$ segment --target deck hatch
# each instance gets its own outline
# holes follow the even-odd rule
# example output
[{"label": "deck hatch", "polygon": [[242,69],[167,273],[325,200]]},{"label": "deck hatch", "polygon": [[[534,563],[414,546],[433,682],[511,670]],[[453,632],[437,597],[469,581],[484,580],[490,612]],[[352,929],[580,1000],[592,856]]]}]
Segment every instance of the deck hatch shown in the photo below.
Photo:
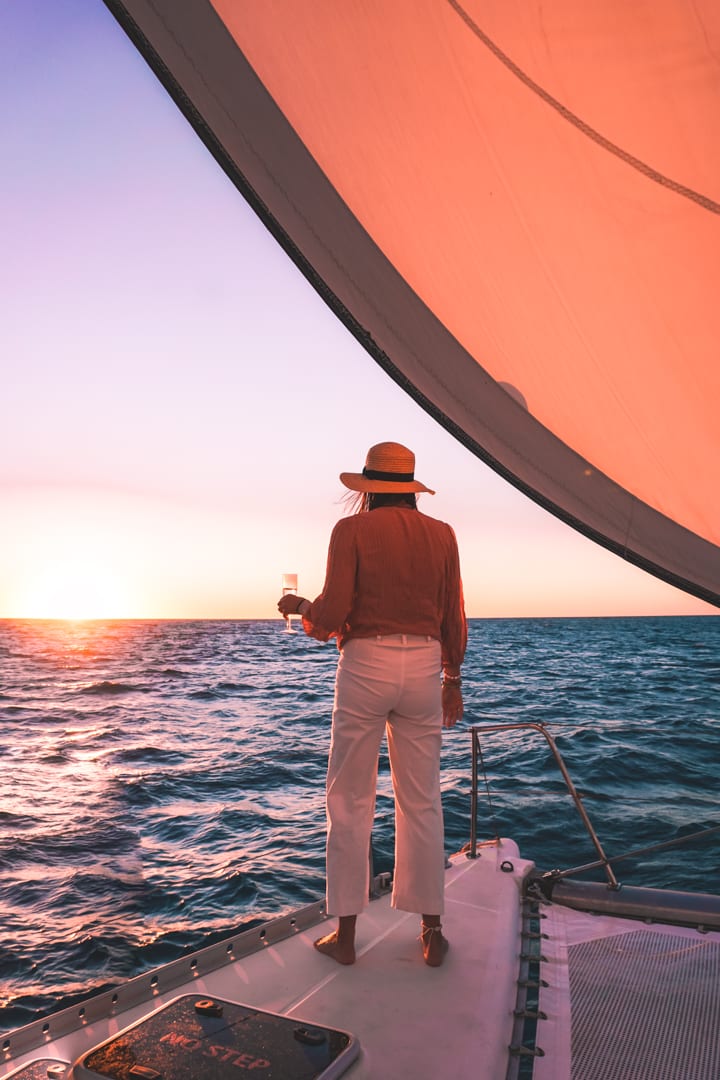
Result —
[{"label": "deck hatch", "polygon": [[176,999],[84,1055],[74,1068],[72,1080],[193,1080],[199,1076],[206,1080],[224,1080],[245,1074],[263,1080],[328,1080],[341,1075],[357,1056],[358,1044],[349,1033],[219,999],[203,1000],[197,995],[187,995]]},{"label": "deck hatch", "polygon": [[639,930],[569,946],[568,957],[572,1014],[572,1080],[658,1080],[716,1080],[720,1075],[720,1044],[716,1036],[720,1028],[720,941]]}]

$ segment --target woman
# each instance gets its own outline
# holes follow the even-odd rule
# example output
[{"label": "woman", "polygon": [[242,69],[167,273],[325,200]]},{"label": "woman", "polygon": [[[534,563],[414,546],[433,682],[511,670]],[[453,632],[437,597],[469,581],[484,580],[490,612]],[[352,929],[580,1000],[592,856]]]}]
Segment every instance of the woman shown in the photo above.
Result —
[{"label": "woman", "polygon": [[369,846],[375,808],[378,753],[386,729],[396,813],[396,842],[392,905],[422,915],[420,939],[426,964],[439,967],[448,948],[441,925],[444,897],[444,835],[440,788],[441,727],[452,727],[463,714],[460,672],[467,636],[457,545],[451,526],[418,512],[416,493],[434,493],[414,478],[415,454],[398,443],[384,442],[370,448],[363,473],[341,473],[340,480],[358,494],[356,514],[339,520],[331,534],[324,590],[314,602],[292,594],[282,597],[277,606],[283,616],[300,613],[306,633],[324,642],[335,636],[341,653],[337,672],[327,784],[327,911],[339,917],[337,930],[315,942],[316,949],[345,965],[355,962],[355,923],[369,896]]}]

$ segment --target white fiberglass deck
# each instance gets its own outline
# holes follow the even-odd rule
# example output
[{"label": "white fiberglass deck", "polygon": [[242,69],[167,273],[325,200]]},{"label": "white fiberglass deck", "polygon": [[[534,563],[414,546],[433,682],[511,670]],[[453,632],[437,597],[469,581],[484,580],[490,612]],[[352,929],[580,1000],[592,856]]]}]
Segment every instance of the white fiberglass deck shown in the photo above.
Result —
[{"label": "white fiberglass deck", "polygon": [[88,1022],[71,1033],[53,1039],[52,1021],[45,1046],[0,1065],[0,1077],[8,1077],[20,1064],[42,1057],[74,1062],[89,1049],[183,992],[232,1000],[352,1033],[360,1041],[360,1057],[347,1074],[357,1080],[402,1077],[427,1080],[450,1074],[458,1080],[498,1080],[505,1076],[512,1033],[520,943],[520,895],[522,879],[532,864],[520,860],[515,844],[503,840],[500,847],[483,846],[477,861],[455,855],[447,871],[444,928],[451,945],[444,966],[432,970],[423,963],[419,941],[419,917],[392,910],[387,896],[371,903],[358,922],[358,959],[353,967],[342,967],[313,949],[312,942],[326,927],[317,925],[203,975],[201,963],[196,977],[118,1015],[95,1018],[88,1008]]}]

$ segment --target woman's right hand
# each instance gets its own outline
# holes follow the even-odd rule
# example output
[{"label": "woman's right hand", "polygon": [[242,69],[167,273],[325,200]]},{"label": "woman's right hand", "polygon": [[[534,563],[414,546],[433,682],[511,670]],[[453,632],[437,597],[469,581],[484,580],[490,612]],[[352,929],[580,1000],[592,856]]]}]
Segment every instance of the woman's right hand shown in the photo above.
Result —
[{"label": "woman's right hand", "polygon": [[443,727],[450,728],[454,726],[458,721],[462,719],[464,711],[464,707],[461,686],[448,683],[442,685],[442,692],[441,697],[442,703]]},{"label": "woman's right hand", "polygon": [[292,593],[283,595],[278,602],[277,608],[286,620],[289,615],[298,614],[298,610],[301,604],[305,603],[305,598]]}]

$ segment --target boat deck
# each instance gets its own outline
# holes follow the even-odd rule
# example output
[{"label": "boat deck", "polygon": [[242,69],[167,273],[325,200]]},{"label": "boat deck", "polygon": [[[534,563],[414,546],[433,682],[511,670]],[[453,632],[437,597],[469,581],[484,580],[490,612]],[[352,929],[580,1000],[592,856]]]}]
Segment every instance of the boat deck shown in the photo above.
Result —
[{"label": "boat deck", "polygon": [[[531,931],[522,901],[522,883],[534,865],[521,859],[512,841],[481,845],[479,859],[454,855],[447,870],[444,928],[452,947],[441,969],[427,968],[421,957],[418,916],[392,910],[388,894],[372,902],[358,922],[357,963],[343,968],[313,949],[313,941],[328,930],[321,903],[209,947],[12,1034],[2,1042],[0,1078],[22,1080],[75,1079],[69,1067],[95,1047],[178,998],[192,995],[189,1002],[217,999],[293,1018],[304,1028],[323,1027],[350,1033],[359,1042],[359,1055],[346,1072],[354,1080],[406,1077],[425,1080],[451,1075],[458,1080],[503,1080],[515,1074],[507,1049],[512,1042],[536,1049],[531,1076],[538,1080],[718,1080],[720,1064],[720,932],[580,911],[543,900],[529,904],[541,931]],[[180,1075],[152,1041],[140,1075],[220,1080],[237,1072],[244,1055],[236,1053],[229,1072],[208,1064],[208,1041],[193,1048],[186,1034],[181,1041],[191,1047]],[[529,953],[541,979],[534,1037],[517,1039],[526,1020],[515,1016],[519,977]],[[99,1075],[78,1070],[77,1077]]]},{"label": "boat deck", "polygon": [[457,1080],[497,1080],[506,1074],[520,951],[521,881],[533,865],[520,859],[515,845],[506,839],[499,845],[481,846],[478,860],[454,855],[446,872],[446,910],[442,922],[451,947],[443,966],[434,970],[423,963],[419,939],[419,917],[391,909],[388,895],[371,903],[358,922],[356,965],[343,967],[314,950],[312,941],[326,931],[323,923],[299,930],[290,937],[206,972],[198,962],[190,979],[114,1015],[96,1017],[88,1007],[82,1022],[62,1036],[64,1013],[50,1019],[45,1046],[0,1066],[0,1077],[8,1077],[20,1065],[41,1057],[72,1063],[94,1046],[182,994],[229,1000],[349,1032],[359,1040],[360,1054],[347,1073],[355,1080],[377,1080],[384,1076],[432,1080],[451,1073]]}]

